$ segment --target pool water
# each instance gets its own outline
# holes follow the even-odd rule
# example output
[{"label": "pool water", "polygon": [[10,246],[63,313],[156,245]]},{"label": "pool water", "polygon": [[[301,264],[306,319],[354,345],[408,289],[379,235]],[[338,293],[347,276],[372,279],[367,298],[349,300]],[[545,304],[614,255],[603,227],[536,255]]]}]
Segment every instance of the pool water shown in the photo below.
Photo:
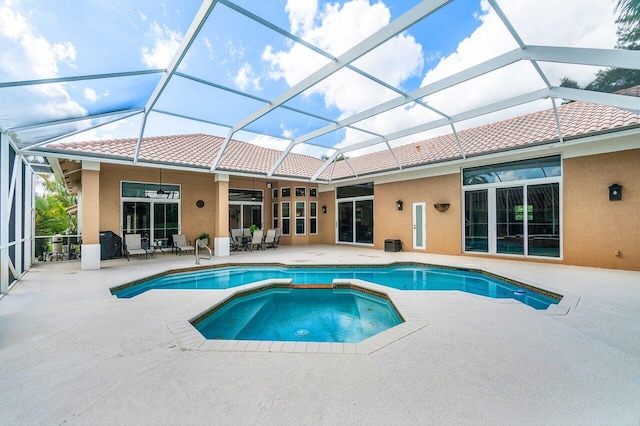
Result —
[{"label": "pool water", "polygon": [[272,266],[238,266],[172,274],[156,278],[131,286],[121,286],[112,289],[112,293],[121,298],[130,298],[152,289],[226,289],[263,280],[277,278],[292,279],[292,284],[330,284],[335,279],[358,279],[402,290],[420,290],[461,291],[493,298],[513,298],[536,309],[545,309],[551,304],[557,304],[559,300],[541,294],[476,272],[409,265],[384,267],[355,267],[341,268],[337,267],[291,268]]},{"label": "pool water", "polygon": [[387,299],[350,289],[296,289],[270,289],[235,299],[203,318],[194,321],[196,329],[208,339],[240,340],[299,341],[356,343],[403,322],[393,306]]}]

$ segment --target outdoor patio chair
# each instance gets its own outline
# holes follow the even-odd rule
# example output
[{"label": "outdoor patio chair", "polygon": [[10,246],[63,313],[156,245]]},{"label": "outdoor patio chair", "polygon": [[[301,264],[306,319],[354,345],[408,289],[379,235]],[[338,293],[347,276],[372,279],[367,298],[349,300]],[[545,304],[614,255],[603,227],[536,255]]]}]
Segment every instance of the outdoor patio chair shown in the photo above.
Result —
[{"label": "outdoor patio chair", "polygon": [[278,247],[279,243],[279,239],[282,234],[282,228],[276,228],[275,231],[275,236],[273,245],[274,249]]},{"label": "outdoor patio chair", "polygon": [[265,237],[264,242],[264,248],[274,248],[275,250],[275,240],[276,230],[274,229],[269,229]]},{"label": "outdoor patio chair", "polygon": [[189,241],[188,243],[184,234],[173,234],[173,247],[177,253],[181,255],[182,251],[195,251],[195,247],[191,246]]},{"label": "outdoor patio chair", "polygon": [[240,251],[243,247],[243,233],[242,229],[235,228],[230,230],[230,246],[231,250],[235,250]]},{"label": "outdoor patio chair", "polygon": [[147,259],[147,250],[142,247],[141,236],[140,234],[124,234],[124,248],[125,256],[129,262],[131,255],[144,255],[144,258]]},{"label": "outdoor patio chair", "polygon": [[254,247],[257,248],[264,250],[263,241],[263,231],[261,230],[255,230],[251,241],[249,245],[250,250],[252,251]]}]

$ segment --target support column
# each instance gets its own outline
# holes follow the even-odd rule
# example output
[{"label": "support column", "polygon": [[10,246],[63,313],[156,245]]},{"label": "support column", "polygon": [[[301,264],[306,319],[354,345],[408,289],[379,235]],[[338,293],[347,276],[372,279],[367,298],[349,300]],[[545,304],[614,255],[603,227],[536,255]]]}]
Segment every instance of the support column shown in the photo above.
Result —
[{"label": "support column", "polygon": [[100,224],[99,195],[99,181],[100,163],[88,161],[82,161],[82,176],[81,180],[82,204],[81,209],[82,223],[81,270],[87,270],[100,269],[100,255],[99,228]]},{"label": "support column", "polygon": [[229,224],[228,209],[229,175],[223,174],[216,174],[214,188],[215,204],[214,215],[215,225],[214,248],[214,255],[218,257],[230,256]]},{"label": "support column", "polygon": [[17,274],[16,279],[20,279],[24,272],[23,261],[24,236],[22,223],[23,219],[23,208],[24,204],[23,191],[23,171],[25,166],[21,158],[17,158],[14,168],[15,178],[14,200],[13,202],[15,214],[15,225],[14,229],[15,241],[15,254],[14,267]]},{"label": "support column", "polygon": [[0,132],[0,297],[4,294],[8,294],[9,276],[9,218],[10,216],[9,207],[9,143],[8,138]]},{"label": "support column", "polygon": [[35,255],[34,250],[33,238],[34,234],[34,185],[33,181],[34,173],[30,167],[26,167],[24,187],[24,227],[25,225],[24,234],[25,239],[24,248],[24,270],[28,271],[31,267],[33,263]]}]

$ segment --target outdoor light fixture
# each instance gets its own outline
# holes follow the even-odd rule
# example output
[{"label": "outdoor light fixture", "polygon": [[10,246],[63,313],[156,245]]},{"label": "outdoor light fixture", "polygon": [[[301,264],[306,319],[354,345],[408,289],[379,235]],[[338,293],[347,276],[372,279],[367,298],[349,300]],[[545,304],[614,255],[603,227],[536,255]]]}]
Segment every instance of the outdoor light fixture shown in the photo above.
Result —
[{"label": "outdoor light fixture", "polygon": [[271,182],[267,182],[266,185],[266,187],[270,189],[272,187],[272,183]]},{"label": "outdoor light fixture", "polygon": [[440,212],[444,212],[448,210],[450,206],[450,203],[436,203],[438,204],[434,204],[435,209],[439,211]]},{"label": "outdoor light fixture", "polygon": [[396,202],[396,209],[400,211],[403,210],[403,201],[399,200],[397,201]]},{"label": "outdoor light fixture", "polygon": [[326,214],[327,212],[327,207],[328,206],[324,205],[323,204],[322,209],[323,214]]},{"label": "outdoor light fixture", "polygon": [[166,194],[164,190],[162,188],[162,169],[159,169],[160,173],[160,178],[159,189],[157,190],[157,194],[160,195],[164,195]]},{"label": "outdoor light fixture", "polygon": [[610,186],[609,187],[609,200],[612,201],[620,201],[622,197],[622,186],[621,186],[616,183]]}]

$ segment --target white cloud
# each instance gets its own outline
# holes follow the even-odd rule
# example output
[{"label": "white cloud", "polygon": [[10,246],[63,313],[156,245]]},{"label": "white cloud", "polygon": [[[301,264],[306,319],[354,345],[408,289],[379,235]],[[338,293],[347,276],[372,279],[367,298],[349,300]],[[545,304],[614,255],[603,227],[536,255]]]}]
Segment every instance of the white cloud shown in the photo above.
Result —
[{"label": "white cloud", "polygon": [[250,64],[247,62],[245,62],[238,72],[234,80],[236,86],[242,90],[244,90],[251,85],[254,90],[258,91],[262,90],[260,83],[261,77],[255,75]]},{"label": "white cloud", "polygon": [[108,90],[106,91],[102,94],[101,95],[97,93],[94,89],[90,88],[85,88],[83,91],[83,95],[85,99],[91,102],[95,102],[100,98],[109,96],[109,94]]},{"label": "white cloud", "polygon": [[[2,49],[0,56],[0,75],[7,80],[20,80],[53,78],[59,76],[59,65],[64,64],[71,67],[75,67],[76,51],[71,42],[52,43],[35,29],[10,2],[0,6],[0,42]],[[26,89],[30,94],[26,100],[24,93],[7,93],[2,102],[6,105],[11,105],[11,112],[3,123],[8,126],[87,115],[87,111],[70,98],[63,83],[30,86]]]},{"label": "white cloud", "polygon": [[165,68],[169,65],[181,43],[183,36],[179,31],[174,31],[166,26],[162,26],[154,21],[151,25],[151,30],[154,40],[154,44],[152,48],[145,46],[142,49],[142,57],[143,61],[148,68]]},{"label": "white cloud", "polygon": [[22,14],[5,5],[0,8],[0,35],[9,40],[3,44],[2,60],[0,62],[1,69],[12,77],[21,79],[42,78],[50,78],[58,75],[58,63],[62,62],[68,65],[72,65],[76,58],[76,51],[71,42],[57,43],[51,43],[30,26]]},{"label": "white cloud", "polygon": [[252,138],[242,139],[252,144],[266,148],[273,149],[280,151],[284,150],[288,146],[290,142],[289,140],[282,139],[269,136],[265,135],[258,135]]},{"label": "white cloud", "polygon": [[[616,28],[612,3],[598,0],[540,0],[533,2],[522,0],[500,2],[501,7],[525,44],[579,47],[612,48],[616,40]],[[468,110],[490,102],[496,101],[544,87],[544,83],[529,62],[521,62],[430,96],[427,102],[447,113]],[[482,0],[481,25],[472,35],[461,42],[455,52],[441,60],[436,67],[426,74],[422,86],[433,82],[482,62],[517,47],[517,45],[487,1]],[[558,84],[561,78],[567,75],[584,85],[594,78],[594,69],[590,67],[572,66],[558,64],[540,63],[551,84]],[[520,107],[519,111],[530,112],[538,109],[532,104],[529,111]],[[493,122],[501,117],[492,116]],[[501,118],[508,118],[506,114]]]},{"label": "white cloud", "polygon": [[[616,26],[612,2],[597,0],[541,0],[534,2],[527,0],[502,0],[499,4],[525,44],[601,48],[612,48],[616,40]],[[289,0],[287,7],[292,31],[333,54],[338,55],[388,22],[389,18],[388,10],[381,2],[371,5],[367,2],[357,0],[340,5],[329,5],[314,18],[318,2],[299,0]],[[521,62],[430,96],[427,100],[430,105],[450,115],[469,110],[493,102],[544,87],[544,83],[530,63]],[[518,47],[516,42],[487,1],[481,0],[482,12],[477,15],[480,25],[471,35],[460,42],[455,52],[442,58],[436,66],[424,74],[422,85],[436,81]],[[419,29],[410,29],[353,64],[382,79],[398,86],[421,70],[424,62],[422,47],[411,34]],[[390,95],[380,88],[374,89],[348,72],[340,72],[312,88],[309,92],[322,94],[327,106],[337,108],[343,117],[383,101]],[[272,70],[271,78],[282,78],[290,85],[297,83],[323,64],[324,59],[295,44],[289,51],[274,51],[270,47],[264,50],[263,59],[271,64]],[[357,124],[377,133],[384,134],[441,118],[421,106],[407,105]],[[584,85],[593,79],[596,68],[540,63],[552,84],[558,84],[561,78],[567,75]],[[464,128],[504,119],[538,110],[549,105],[543,101],[529,104],[462,123],[457,128]],[[344,140],[335,147],[343,147],[374,137],[346,128]],[[446,126],[412,137],[414,139],[451,132],[450,127]]]},{"label": "white cloud", "polygon": [[[391,16],[387,7],[381,2],[373,4],[363,0],[353,0],[342,5],[336,4],[329,4],[314,18],[317,11],[317,1],[289,0],[286,7],[288,13],[292,32],[333,55],[338,56],[385,25],[389,23]],[[399,85],[408,78],[416,75],[421,71],[423,64],[421,47],[411,35],[402,34],[393,38],[389,42],[357,61],[354,65],[392,84]],[[394,96],[392,91],[375,84],[351,71],[343,70],[311,88],[306,94],[321,94],[327,107],[336,107],[345,115],[349,115]],[[272,71],[270,77],[274,79],[284,79],[289,86],[294,85],[328,62],[329,60],[296,43],[289,50],[275,51],[269,45],[264,52],[262,58],[270,64]]]}]

